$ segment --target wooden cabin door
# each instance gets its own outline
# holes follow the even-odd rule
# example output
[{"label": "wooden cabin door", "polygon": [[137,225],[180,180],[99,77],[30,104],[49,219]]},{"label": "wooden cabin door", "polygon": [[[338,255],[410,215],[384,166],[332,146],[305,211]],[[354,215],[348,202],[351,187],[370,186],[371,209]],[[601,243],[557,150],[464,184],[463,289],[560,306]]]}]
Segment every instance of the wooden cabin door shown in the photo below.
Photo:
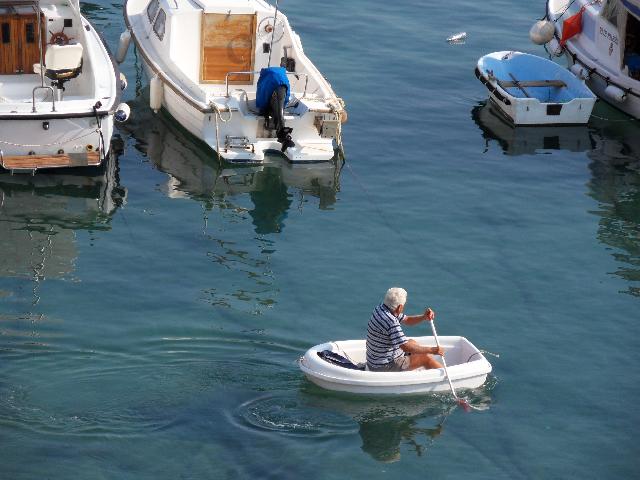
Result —
[{"label": "wooden cabin door", "polygon": [[[34,73],[33,66],[34,63],[39,63],[40,53],[38,46],[37,14],[33,13],[25,14],[18,13],[0,15],[0,74],[9,74]],[[43,55],[46,42],[43,37]]]},{"label": "wooden cabin door", "polygon": [[18,69],[17,63],[18,49],[18,45],[16,29],[17,25],[15,15],[3,14],[0,18],[0,74],[14,74]]},{"label": "wooden cabin door", "polygon": [[33,65],[40,62],[40,50],[38,44],[39,39],[43,39],[43,59],[44,57],[46,42],[41,33],[40,36],[37,27],[37,14],[30,14],[28,15],[19,15],[17,32],[19,36],[19,54],[18,56],[21,68],[21,73],[34,73]]},{"label": "wooden cabin door", "polygon": [[[256,14],[231,14],[203,13],[202,28],[201,62],[200,79],[201,83],[224,83],[227,72],[240,71],[252,71],[254,63],[256,20]],[[242,84],[253,84],[253,74],[248,74],[229,76],[229,83]]]}]

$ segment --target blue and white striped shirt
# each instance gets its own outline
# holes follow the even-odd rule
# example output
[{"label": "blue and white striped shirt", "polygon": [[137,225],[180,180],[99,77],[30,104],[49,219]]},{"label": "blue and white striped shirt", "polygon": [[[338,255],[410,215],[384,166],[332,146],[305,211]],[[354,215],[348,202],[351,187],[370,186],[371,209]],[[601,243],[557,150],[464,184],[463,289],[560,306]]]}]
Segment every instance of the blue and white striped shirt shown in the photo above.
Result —
[{"label": "blue and white striped shirt", "polygon": [[366,356],[367,364],[371,367],[380,367],[386,365],[404,354],[400,346],[408,341],[407,337],[405,336],[400,324],[407,317],[403,313],[397,318],[385,304],[381,304],[375,308],[370,319],[368,324],[366,344]]}]

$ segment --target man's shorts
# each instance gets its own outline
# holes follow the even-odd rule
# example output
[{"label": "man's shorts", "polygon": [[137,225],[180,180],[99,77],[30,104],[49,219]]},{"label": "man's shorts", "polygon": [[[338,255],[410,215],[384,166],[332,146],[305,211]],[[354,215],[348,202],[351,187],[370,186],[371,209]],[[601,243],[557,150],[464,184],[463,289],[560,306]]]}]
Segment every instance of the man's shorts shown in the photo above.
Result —
[{"label": "man's shorts", "polygon": [[397,358],[385,365],[379,367],[373,368],[369,368],[369,370],[377,372],[398,372],[408,370],[410,365],[410,355],[404,355]]}]

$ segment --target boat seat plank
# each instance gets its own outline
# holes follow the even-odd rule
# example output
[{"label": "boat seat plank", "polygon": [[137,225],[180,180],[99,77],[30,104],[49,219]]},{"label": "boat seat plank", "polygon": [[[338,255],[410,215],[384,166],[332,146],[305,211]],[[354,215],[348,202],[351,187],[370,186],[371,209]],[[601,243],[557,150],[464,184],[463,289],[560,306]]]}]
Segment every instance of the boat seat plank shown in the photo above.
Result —
[{"label": "boat seat plank", "polygon": [[2,167],[8,170],[16,169],[17,170],[21,169],[25,170],[47,168],[69,167],[84,166],[95,166],[100,164],[100,156],[98,152],[86,152],[88,153],[73,154],[35,155],[11,156],[2,156]]},{"label": "boat seat plank", "polygon": [[506,88],[510,88],[519,86],[524,87],[556,87],[563,88],[567,86],[566,83],[560,80],[542,80],[520,81],[504,81],[500,80],[499,83],[501,87]]}]

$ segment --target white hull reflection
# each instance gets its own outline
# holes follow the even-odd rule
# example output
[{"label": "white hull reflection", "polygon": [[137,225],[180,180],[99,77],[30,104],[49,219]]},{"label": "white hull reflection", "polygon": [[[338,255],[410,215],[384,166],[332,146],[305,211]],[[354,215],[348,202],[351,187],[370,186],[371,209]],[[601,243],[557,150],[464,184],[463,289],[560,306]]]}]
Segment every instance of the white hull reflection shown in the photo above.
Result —
[{"label": "white hull reflection", "polygon": [[552,126],[515,126],[503,115],[501,110],[491,101],[477,105],[472,109],[471,116],[482,132],[488,147],[489,141],[496,140],[506,155],[516,155],[533,154],[537,152],[548,150],[563,150],[575,152],[581,152],[590,150],[594,143],[590,136],[589,127],[581,125],[556,127]]}]

